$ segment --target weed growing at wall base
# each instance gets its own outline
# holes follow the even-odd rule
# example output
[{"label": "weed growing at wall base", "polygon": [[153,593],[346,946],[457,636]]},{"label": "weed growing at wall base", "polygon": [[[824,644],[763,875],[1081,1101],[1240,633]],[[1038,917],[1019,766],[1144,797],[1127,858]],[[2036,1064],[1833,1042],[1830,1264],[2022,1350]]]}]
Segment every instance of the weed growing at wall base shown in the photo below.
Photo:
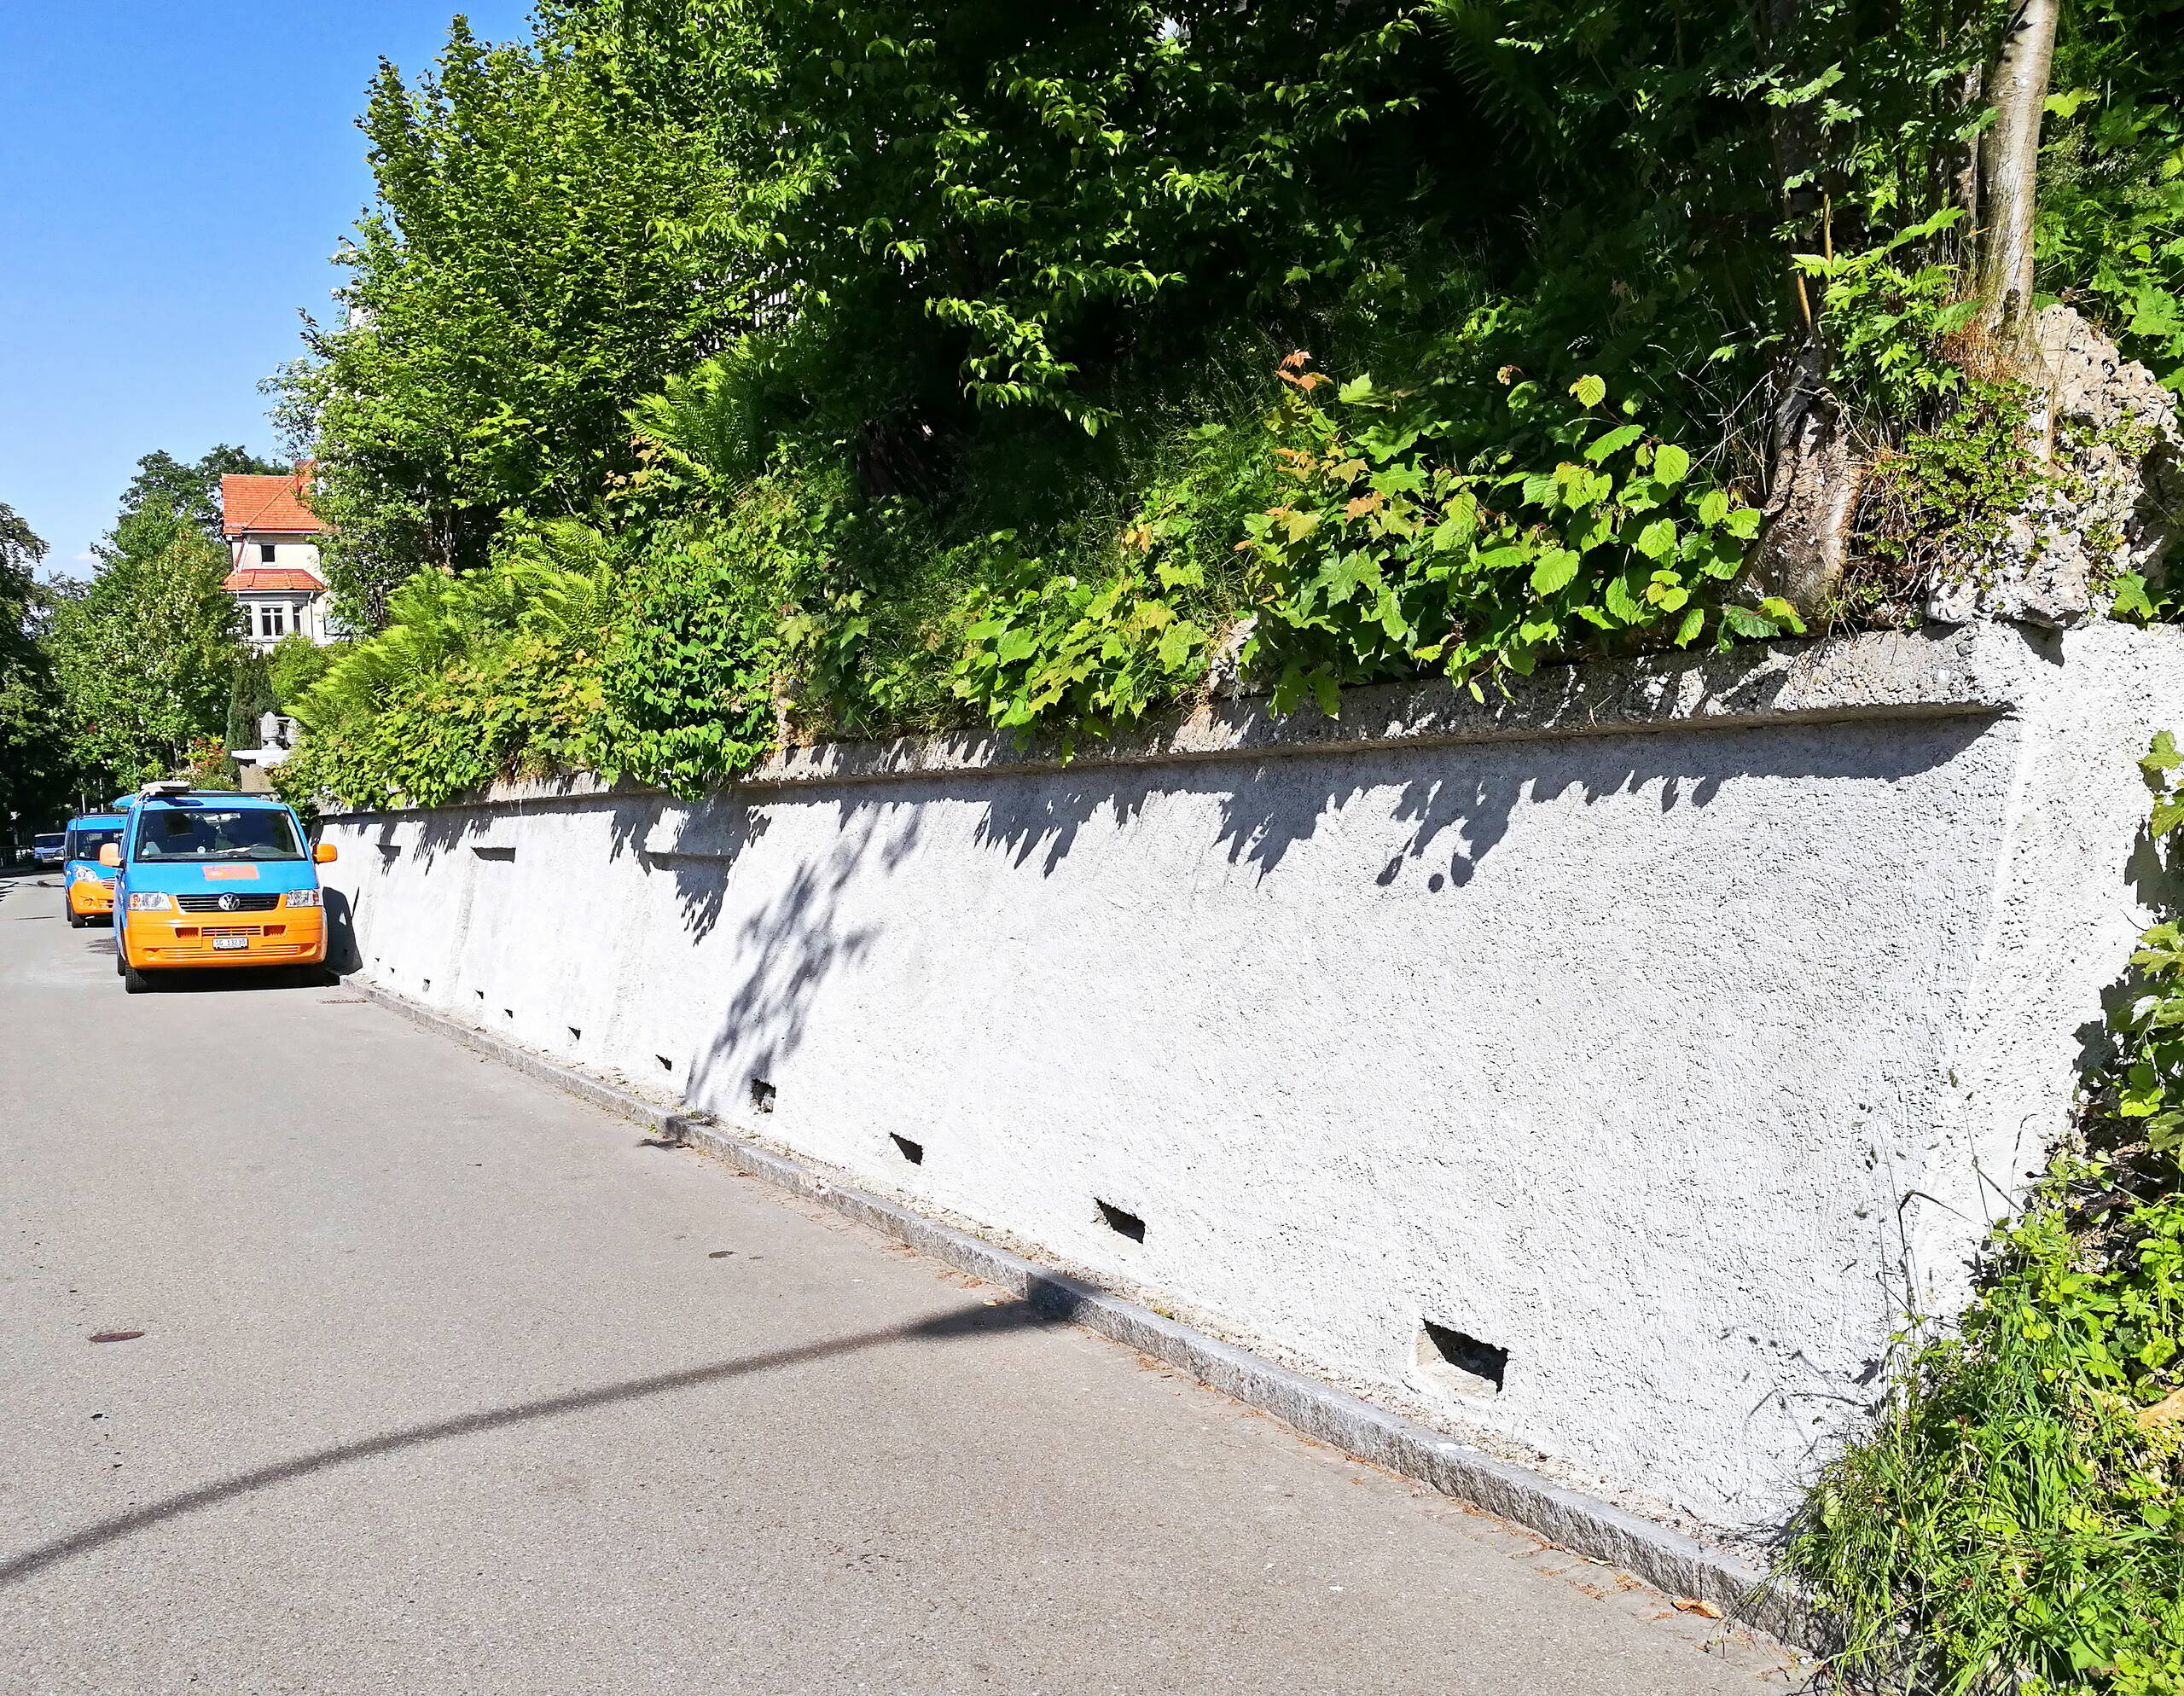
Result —
[{"label": "weed growing at wall base", "polygon": [[[2059,1153],[2019,1217],[1997,1230],[1976,1301],[1951,1334],[1925,1327],[1909,1335],[1875,1432],[1827,1468],[1798,1519],[1781,1571],[1810,1589],[1822,1626],[1835,1638],[1831,1674],[1846,1690],[2032,1696],[2175,1696],[2184,1690],[2184,1200],[2177,1159],[2184,1142],[2184,933],[2170,921],[2146,932],[2110,1018],[2111,1057],[2087,1078],[2081,1144]],[[2171,786],[2184,761],[2164,732],[2143,764],[2156,796],[2150,834],[2167,845],[2184,824],[2184,800]]]}]

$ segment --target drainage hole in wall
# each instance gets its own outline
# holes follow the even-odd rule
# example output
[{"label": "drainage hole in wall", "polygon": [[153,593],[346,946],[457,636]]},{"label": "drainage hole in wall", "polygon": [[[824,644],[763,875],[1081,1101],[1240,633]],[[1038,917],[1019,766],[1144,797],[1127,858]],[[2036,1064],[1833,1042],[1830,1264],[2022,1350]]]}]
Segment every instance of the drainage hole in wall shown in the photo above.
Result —
[{"label": "drainage hole in wall", "polygon": [[581,1042],[582,1033],[580,1027],[570,1026],[566,1028],[572,1043]]},{"label": "drainage hole in wall", "polygon": [[673,1069],[673,1063],[667,1056],[660,1054],[655,1054],[655,1059],[662,1069],[671,1072]]},{"label": "drainage hole in wall", "polygon": [[504,1017],[512,1019],[514,1015],[512,1008],[502,1008]]},{"label": "drainage hole in wall", "polygon": [[1140,1217],[1095,1198],[1095,1204],[1101,1221],[1115,1232],[1134,1241],[1143,1242],[1146,1234],[1146,1223]]},{"label": "drainage hole in wall", "polygon": [[427,977],[421,979],[421,984],[423,990],[429,992],[433,981]]},{"label": "drainage hole in wall", "polygon": [[1486,1343],[1460,1331],[1424,1320],[1416,1343],[1417,1362],[1428,1374],[1451,1388],[1478,1393],[1496,1393],[1502,1389],[1508,1356],[1507,1350]]},{"label": "drainage hole in wall", "polygon": [[473,994],[476,999],[482,1002],[485,999],[485,993],[482,989],[473,990]]},{"label": "drainage hole in wall", "polygon": [[903,1159],[912,1165],[921,1165],[926,1155],[922,1143],[891,1133],[890,1139]]},{"label": "drainage hole in wall", "polygon": [[754,1112],[773,1112],[776,1094],[775,1086],[764,1079],[752,1078],[750,1084],[750,1102]]}]

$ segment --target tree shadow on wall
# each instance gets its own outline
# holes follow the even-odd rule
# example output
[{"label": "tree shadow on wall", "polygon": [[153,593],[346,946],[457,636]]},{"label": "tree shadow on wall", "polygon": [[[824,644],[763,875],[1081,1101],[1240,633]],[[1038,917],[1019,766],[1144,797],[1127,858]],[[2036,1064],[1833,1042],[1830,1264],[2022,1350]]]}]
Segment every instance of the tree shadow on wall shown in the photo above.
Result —
[{"label": "tree shadow on wall", "polygon": [[1304,754],[1262,760],[1065,770],[1047,776],[956,780],[942,787],[951,799],[986,803],[977,839],[1050,875],[1071,852],[1083,826],[1101,819],[1117,834],[1132,828],[1156,797],[1215,797],[1222,818],[1216,839],[1231,864],[1251,864],[1262,880],[1273,873],[1297,845],[1346,827],[1360,805],[1387,806],[1386,817],[1414,827],[1374,879],[1385,886],[1414,867],[1426,874],[1431,889],[1466,885],[1506,836],[1519,806],[1581,793],[1587,805],[1658,785],[1661,811],[1710,805],[1724,785],[1751,780],[1856,779],[1893,783],[1949,763],[1987,732],[1991,716],[1803,724]]},{"label": "tree shadow on wall", "polygon": [[688,1097],[717,1110],[739,1103],[739,1093],[754,1080],[770,1079],[773,1067],[800,1046],[810,1008],[822,984],[838,968],[863,961],[881,932],[879,925],[848,925],[842,915],[846,892],[874,867],[892,873],[915,849],[923,827],[916,807],[889,807],[854,793],[831,799],[776,803],[775,811],[796,806],[834,807],[838,822],[824,856],[799,863],[784,887],[740,926],[738,956],[747,963],[746,974],[713,1026],[714,1033],[693,1065]]},{"label": "tree shadow on wall", "polygon": [[[403,816],[384,816],[375,828],[372,847],[384,855],[406,854],[417,859],[427,871],[443,856],[473,849],[491,835],[497,821],[508,816],[502,810],[487,808],[441,809],[424,813],[417,822],[415,838],[406,845],[397,841],[397,833],[407,820]],[[516,816],[547,810],[544,807],[518,807]]]},{"label": "tree shadow on wall", "polygon": [[[671,875],[683,925],[694,941],[703,941],[717,926],[724,907],[729,881],[740,858],[770,828],[770,819],[737,793],[730,790],[688,803],[665,802],[648,796],[642,804],[618,807],[611,825],[610,859],[632,854],[648,875]],[[671,821],[667,810],[679,806],[682,811]]]}]

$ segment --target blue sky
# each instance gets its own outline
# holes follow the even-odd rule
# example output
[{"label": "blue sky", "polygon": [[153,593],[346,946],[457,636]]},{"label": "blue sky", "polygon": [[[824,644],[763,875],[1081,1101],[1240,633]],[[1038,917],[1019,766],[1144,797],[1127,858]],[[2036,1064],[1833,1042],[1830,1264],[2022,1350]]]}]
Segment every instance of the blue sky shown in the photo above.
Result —
[{"label": "blue sky", "polygon": [[51,546],[49,566],[80,572],[87,548],[107,527],[138,456],[158,447],[193,458],[221,440],[277,451],[257,382],[298,354],[299,308],[326,315],[339,273],[328,259],[370,196],[363,137],[352,124],[381,55],[410,73],[432,59],[456,9],[491,39],[521,35],[529,0],[70,0],[62,4],[0,4],[0,493]]}]

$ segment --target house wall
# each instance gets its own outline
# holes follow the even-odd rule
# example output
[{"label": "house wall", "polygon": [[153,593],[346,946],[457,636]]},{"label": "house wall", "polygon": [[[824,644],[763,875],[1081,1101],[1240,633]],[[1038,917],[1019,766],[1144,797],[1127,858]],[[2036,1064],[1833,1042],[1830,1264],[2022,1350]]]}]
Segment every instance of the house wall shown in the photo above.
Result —
[{"label": "house wall", "polygon": [[[321,570],[319,543],[274,534],[253,534],[240,539],[229,538],[234,566],[240,569],[305,569],[317,574]],[[270,561],[261,559],[261,546],[270,543],[276,550],[276,558]]]},{"label": "house wall", "polygon": [[[1353,691],[1338,722],[1233,700],[1064,764],[978,738],[802,750],[702,804],[570,783],[448,809],[330,817],[357,967],[371,980],[544,1051],[667,1093],[897,1196],[1137,1294],[1182,1317],[1581,1485],[1730,1528],[1771,1525],[1874,1397],[1877,1362],[1907,1310],[1958,1301],[1973,1251],[2065,1126],[2082,1037],[2145,918],[2132,856],[2146,798],[2132,764],[2154,727],[2184,723],[2184,633],[2103,625],[2058,636],[1994,626],[1565,671],[1483,706],[1442,686]],[[1420,1355],[1426,1321],[1507,1351],[1498,1391]],[[1101,1200],[1145,1221],[1141,1243],[1102,1223]]]},{"label": "house wall", "polygon": [[[322,646],[332,639],[326,616],[326,594],[274,590],[232,590],[245,620],[247,641],[257,650],[269,649],[278,639],[262,636],[257,608],[262,604],[281,604],[287,608],[287,632],[301,634]],[[319,544],[276,534],[253,534],[230,539],[231,564],[237,571],[297,569],[320,573]],[[268,561],[262,557],[262,546],[269,544],[275,549],[275,558]]]}]

